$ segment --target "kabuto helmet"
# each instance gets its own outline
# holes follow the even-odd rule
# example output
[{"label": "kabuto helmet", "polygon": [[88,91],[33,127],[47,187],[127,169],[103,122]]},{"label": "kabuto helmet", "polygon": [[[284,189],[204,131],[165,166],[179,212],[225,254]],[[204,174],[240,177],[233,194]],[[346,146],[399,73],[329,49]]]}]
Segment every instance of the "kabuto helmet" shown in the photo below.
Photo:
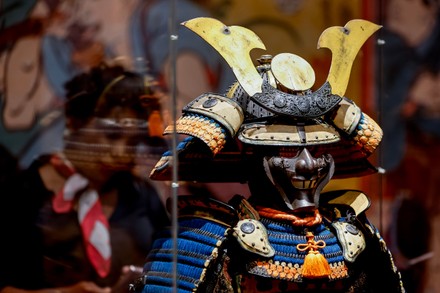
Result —
[{"label": "kabuto helmet", "polygon": [[[166,129],[164,133],[176,133],[191,135],[178,146],[179,176],[180,180],[190,180],[214,182],[245,182],[254,175],[254,169],[262,157],[269,155],[287,155],[294,156],[306,147],[318,157],[328,153],[333,158],[335,165],[334,178],[354,177],[373,173],[377,171],[367,160],[377,147],[382,137],[381,128],[352,101],[344,96],[353,60],[362,45],[380,26],[364,20],[353,20],[347,23],[345,27],[332,27],[324,31],[318,40],[318,47],[328,47],[333,53],[331,68],[326,82],[317,91],[312,91],[315,79],[314,71],[307,61],[294,54],[284,53],[273,56],[264,55],[258,60],[259,64],[255,67],[249,54],[250,50],[256,48],[265,49],[264,45],[254,32],[239,26],[227,26],[217,20],[209,18],[195,18],[182,24],[198,34],[221,54],[231,67],[237,79],[225,94],[207,93],[200,95],[183,109],[183,115],[176,122],[176,130],[171,126]],[[152,179],[170,179],[170,153],[166,152],[151,174]]]}]

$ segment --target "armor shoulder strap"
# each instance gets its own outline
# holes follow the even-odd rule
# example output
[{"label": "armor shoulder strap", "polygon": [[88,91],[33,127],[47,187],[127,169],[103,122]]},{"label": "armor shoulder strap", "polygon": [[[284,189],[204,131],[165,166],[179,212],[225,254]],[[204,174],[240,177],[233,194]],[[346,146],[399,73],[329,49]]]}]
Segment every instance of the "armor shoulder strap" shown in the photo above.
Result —
[{"label": "armor shoulder strap", "polygon": [[366,194],[361,191],[353,190],[336,190],[338,191],[333,191],[322,193],[320,199],[320,205],[324,206],[335,205],[339,205],[349,207],[355,212],[355,216],[358,216],[364,212],[370,207],[371,203],[369,198]]},{"label": "armor shoulder strap", "polygon": [[[216,221],[224,224],[229,227],[234,226],[238,219],[237,211],[234,207],[228,204],[218,200],[202,195],[198,196],[190,195],[188,196],[178,196],[178,202],[179,218],[188,218],[195,217],[208,219],[212,221]],[[167,204],[168,208],[170,205],[170,199],[168,199]]]}]

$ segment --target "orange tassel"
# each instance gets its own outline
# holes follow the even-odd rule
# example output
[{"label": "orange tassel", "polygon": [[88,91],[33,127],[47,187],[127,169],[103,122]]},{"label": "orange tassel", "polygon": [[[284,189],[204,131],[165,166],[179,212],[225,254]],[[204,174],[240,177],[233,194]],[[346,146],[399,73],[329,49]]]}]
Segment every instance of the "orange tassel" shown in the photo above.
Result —
[{"label": "orange tassel", "polygon": [[320,278],[327,277],[331,274],[331,270],[329,265],[327,261],[323,255],[317,251],[310,250],[308,254],[306,255],[302,269],[302,273],[303,277],[308,278]]},{"label": "orange tassel", "polygon": [[326,245],[323,240],[315,241],[313,233],[307,232],[306,236],[307,238],[307,244],[298,244],[296,248],[300,251],[307,251],[308,249],[308,254],[306,255],[302,269],[302,273],[303,277],[308,278],[322,278],[327,277],[331,274],[331,270],[327,260],[317,249],[320,248],[324,248]]}]

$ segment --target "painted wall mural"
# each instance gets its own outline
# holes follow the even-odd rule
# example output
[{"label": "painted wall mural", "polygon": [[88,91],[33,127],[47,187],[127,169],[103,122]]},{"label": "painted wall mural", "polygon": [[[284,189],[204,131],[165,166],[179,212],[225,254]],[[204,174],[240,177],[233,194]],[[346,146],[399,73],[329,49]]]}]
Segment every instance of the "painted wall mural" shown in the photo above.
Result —
[{"label": "painted wall mural", "polygon": [[[27,166],[37,154],[62,148],[64,84],[75,75],[102,62],[123,64],[126,68],[151,75],[166,87],[167,72],[164,68],[168,54],[168,29],[169,1],[115,0],[78,1],[74,0],[6,0],[1,2],[0,73],[1,104],[0,141],[20,162],[22,166]],[[276,54],[283,51],[294,52],[305,57],[319,72],[328,70],[330,53],[316,50],[317,37],[323,29],[331,25],[342,25],[351,18],[363,14],[361,1],[352,1],[348,4],[343,1],[333,1],[331,5],[328,1],[219,1],[177,1],[178,11],[176,23],[197,16],[215,16],[227,23],[248,26],[259,34],[266,44],[270,44],[270,54]],[[182,104],[208,89],[224,90],[233,79],[230,70],[211,48],[187,31],[179,28],[178,52],[195,52],[199,61],[194,61],[194,54],[188,54],[178,60],[178,70],[182,71],[177,83]],[[358,63],[349,89],[357,99],[362,98],[359,83],[360,67]],[[200,68],[187,75],[187,64],[191,64],[192,68]],[[317,85],[326,76],[317,72]],[[254,52],[259,55],[265,52]]]}]

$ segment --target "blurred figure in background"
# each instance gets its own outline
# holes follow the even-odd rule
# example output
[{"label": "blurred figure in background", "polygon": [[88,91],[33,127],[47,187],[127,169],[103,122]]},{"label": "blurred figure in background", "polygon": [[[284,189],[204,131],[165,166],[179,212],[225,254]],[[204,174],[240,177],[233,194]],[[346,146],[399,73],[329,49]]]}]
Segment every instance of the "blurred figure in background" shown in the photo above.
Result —
[{"label": "blurred figure in background", "polygon": [[47,154],[40,157],[27,169],[15,176],[10,185],[15,187],[9,194],[2,194],[3,206],[9,209],[2,215],[3,247],[0,252],[0,292],[5,293],[26,290],[73,292],[123,292],[128,290],[128,284],[150,248],[152,234],[159,228],[168,224],[168,218],[157,190],[145,179],[134,175],[135,165],[163,152],[166,144],[161,135],[162,131],[159,105],[155,92],[146,85],[142,76],[126,71],[121,67],[110,67],[102,65],[76,77],[67,84],[65,148],[63,153]]},{"label": "blurred figure in background", "polygon": [[417,0],[413,1],[392,0],[386,3],[386,16],[382,38],[385,42],[380,73],[382,88],[380,104],[381,119],[384,132],[384,138],[382,146],[382,165],[387,171],[385,178],[385,200],[390,201],[389,237],[388,243],[396,261],[396,266],[400,269],[407,292],[440,292],[438,281],[438,268],[440,264],[438,256],[440,246],[439,237],[434,234],[439,230],[440,218],[438,188],[440,177],[440,162],[438,154],[440,150],[440,58],[440,1]]}]

